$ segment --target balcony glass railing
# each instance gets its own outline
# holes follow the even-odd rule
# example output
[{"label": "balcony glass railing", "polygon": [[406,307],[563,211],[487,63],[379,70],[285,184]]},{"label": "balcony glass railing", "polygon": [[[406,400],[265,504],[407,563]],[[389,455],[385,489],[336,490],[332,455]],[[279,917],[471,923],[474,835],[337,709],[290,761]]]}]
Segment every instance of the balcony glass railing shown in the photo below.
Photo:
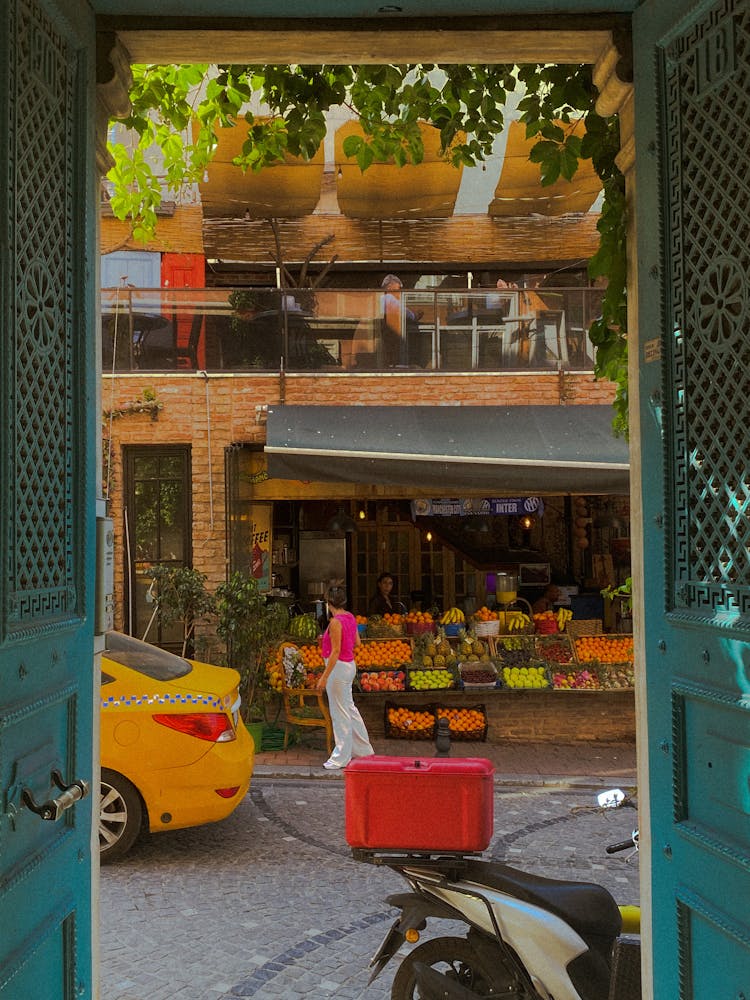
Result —
[{"label": "balcony glass railing", "polygon": [[102,356],[104,372],[196,370],[235,372],[248,371],[378,371],[382,370],[481,371],[573,369],[592,370],[594,352],[586,331],[601,311],[602,289],[567,288],[490,291],[405,291],[390,297],[379,291],[330,290],[170,289],[107,289],[102,292]]}]

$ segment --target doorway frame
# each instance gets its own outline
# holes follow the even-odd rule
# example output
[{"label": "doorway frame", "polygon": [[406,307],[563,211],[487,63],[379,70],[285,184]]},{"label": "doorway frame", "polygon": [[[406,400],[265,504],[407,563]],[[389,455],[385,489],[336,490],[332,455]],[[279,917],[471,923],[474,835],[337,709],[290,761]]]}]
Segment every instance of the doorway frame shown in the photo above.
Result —
[{"label": "doorway frame", "polygon": [[[217,27],[217,22],[192,19],[189,27],[176,30],[168,17],[143,25],[143,19],[113,15],[97,17],[100,46],[98,65],[104,68],[98,94],[97,165],[107,170],[106,127],[107,117],[126,115],[130,63],[244,63],[251,51],[254,63],[379,64],[386,60],[396,63],[587,63],[593,65],[593,78],[600,95],[595,110],[604,117],[619,115],[621,149],[616,161],[625,178],[627,219],[630,470],[634,643],[634,656],[642,667],[635,695],[640,839],[641,924],[644,940],[651,940],[651,860],[649,830],[648,714],[647,709],[648,664],[642,627],[644,526],[640,501],[643,477],[640,442],[639,352],[636,211],[635,95],[630,60],[630,13],[476,18],[450,19],[431,21],[428,29],[420,19],[400,19],[398,28],[386,28],[372,21],[347,19],[331,21],[244,20]],[[643,1000],[653,997],[652,953],[649,947],[642,951]]]}]

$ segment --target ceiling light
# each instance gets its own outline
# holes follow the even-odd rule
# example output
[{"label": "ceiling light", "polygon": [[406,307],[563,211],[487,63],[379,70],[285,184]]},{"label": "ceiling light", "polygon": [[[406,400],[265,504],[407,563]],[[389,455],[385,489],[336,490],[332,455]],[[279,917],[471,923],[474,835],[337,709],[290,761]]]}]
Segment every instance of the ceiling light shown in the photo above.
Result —
[{"label": "ceiling light", "polygon": [[398,5],[392,5],[384,5],[379,7],[377,11],[379,13],[399,13],[403,11],[403,7]]}]

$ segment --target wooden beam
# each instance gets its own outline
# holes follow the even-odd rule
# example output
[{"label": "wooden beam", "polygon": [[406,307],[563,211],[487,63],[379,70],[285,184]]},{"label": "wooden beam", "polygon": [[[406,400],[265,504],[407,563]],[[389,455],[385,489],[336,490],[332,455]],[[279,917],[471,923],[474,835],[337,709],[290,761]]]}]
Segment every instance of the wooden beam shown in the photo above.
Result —
[{"label": "wooden beam", "polygon": [[439,30],[403,28],[360,29],[356,22],[346,21],[347,30],[315,27],[315,21],[305,21],[303,27],[296,27],[294,21],[287,21],[284,30],[248,29],[240,25],[229,30],[210,26],[179,28],[173,21],[168,29],[120,27],[118,34],[134,63],[239,63],[350,64],[415,63],[534,63],[545,62],[594,64],[611,41],[610,30],[533,30],[531,18],[526,28],[473,30],[452,29]]}]

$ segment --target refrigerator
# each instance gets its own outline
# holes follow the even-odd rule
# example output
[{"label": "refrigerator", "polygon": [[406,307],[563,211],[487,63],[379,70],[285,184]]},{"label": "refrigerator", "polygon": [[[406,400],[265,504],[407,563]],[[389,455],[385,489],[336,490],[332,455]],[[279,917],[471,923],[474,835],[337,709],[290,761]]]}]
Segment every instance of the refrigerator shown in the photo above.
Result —
[{"label": "refrigerator", "polygon": [[324,598],[328,587],[335,583],[347,587],[347,541],[345,536],[333,536],[325,532],[311,531],[301,531],[299,537],[299,599],[306,606]]}]

